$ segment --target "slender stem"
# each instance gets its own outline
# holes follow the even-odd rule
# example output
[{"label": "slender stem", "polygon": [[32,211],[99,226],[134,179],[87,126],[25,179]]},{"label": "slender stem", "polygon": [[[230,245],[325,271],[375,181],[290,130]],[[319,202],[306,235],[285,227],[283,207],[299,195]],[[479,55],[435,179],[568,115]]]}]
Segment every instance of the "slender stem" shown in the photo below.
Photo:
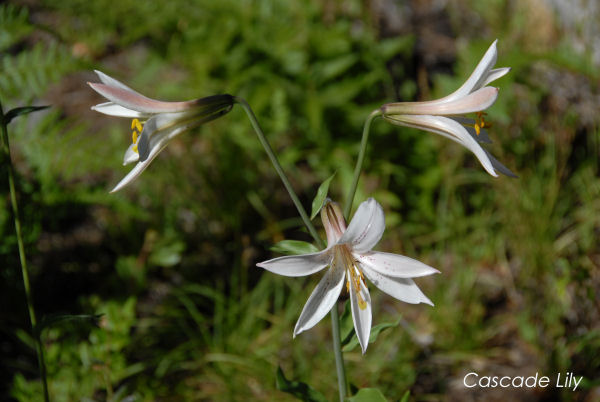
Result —
[{"label": "slender stem", "polygon": [[324,244],[311,221],[283,170],[274,152],[266,138],[260,126],[256,117],[248,103],[242,98],[234,97],[234,101],[242,106],[249,118],[254,129],[274,168],[278,174],[285,187],[298,211],[306,227],[319,248],[324,248]]},{"label": "slender stem", "polygon": [[[317,244],[318,247],[322,249],[325,245],[319,236],[314,226],[310,220],[305,210],[293,189],[276,156],[266,138],[249,104],[243,99],[238,97],[234,97],[234,101],[242,106],[247,114],[256,133],[259,139],[284,185],[295,205],[305,225]],[[347,385],[343,357],[341,349],[341,342],[339,324],[339,318],[336,304],[330,311],[332,327],[333,346],[335,358],[338,381],[338,388],[340,401],[345,400]]]},{"label": "slender stem", "polygon": [[344,216],[346,220],[348,220],[352,207],[354,198],[363,164],[370,131],[370,126],[374,118],[381,115],[381,109],[377,109],[370,113],[364,125],[359,154],[355,168],[351,187],[348,194],[344,211]]},{"label": "slender stem", "polygon": [[335,358],[340,402],[343,402],[346,396],[347,388],[347,383],[345,373],[345,367],[341,347],[340,323],[338,311],[336,303],[330,311],[332,330],[333,347]]},{"label": "slender stem", "polygon": [[7,126],[1,104],[0,105],[0,121],[3,152],[5,156],[8,174],[9,188],[18,246],[23,281],[29,313],[30,321],[36,345],[36,349],[40,374],[42,381],[44,396],[44,400],[48,402],[49,398],[46,369],[43,348],[41,341],[41,334],[38,333],[36,316],[33,303],[33,299],[31,289],[28,273],[25,253],[18,210],[18,206],[14,181],[14,173],[12,163]]}]

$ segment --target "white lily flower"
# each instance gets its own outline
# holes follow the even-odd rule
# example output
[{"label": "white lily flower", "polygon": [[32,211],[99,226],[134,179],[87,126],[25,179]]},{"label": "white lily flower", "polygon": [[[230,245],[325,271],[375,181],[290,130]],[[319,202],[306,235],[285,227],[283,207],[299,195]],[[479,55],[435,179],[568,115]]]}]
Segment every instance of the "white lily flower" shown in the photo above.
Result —
[{"label": "white lily flower", "polygon": [[[446,137],[462,145],[474,153],[486,171],[494,177],[498,176],[497,172],[513,177],[518,177],[481,147],[480,143],[491,143],[483,127],[491,126],[483,118],[483,111],[493,105],[497,97],[498,88],[486,85],[508,73],[511,68],[493,68],[497,59],[496,39],[491,45],[471,75],[463,85],[453,93],[443,98],[437,100],[421,102],[402,102],[385,104],[381,108],[383,118],[394,124],[426,130]],[[468,119],[461,116],[470,113],[477,113],[477,119]]]},{"label": "white lily flower", "polygon": [[356,333],[364,355],[368,345],[372,320],[370,295],[364,277],[368,278],[379,289],[397,299],[412,304],[425,303],[434,305],[421,291],[411,278],[429,275],[439,271],[411,258],[395,254],[372,251],[373,247],[378,243],[385,229],[383,208],[372,197],[360,205],[348,227],[338,204],[327,200],[321,212],[321,216],[327,235],[328,248],[320,252],[302,255],[278,257],[256,265],[277,274],[294,277],[312,274],[325,268],[330,267],[310,296],[301,313],[294,330],[294,337],[300,333],[313,327],[335,306],[345,282],[350,296],[352,316]]},{"label": "white lily flower", "polygon": [[93,106],[92,109],[104,114],[121,117],[132,118],[132,143],[126,151],[124,157],[124,165],[137,161],[136,165],[110,192],[116,192],[129,184],[140,175],[175,136],[221,116],[230,111],[233,105],[233,97],[229,95],[218,95],[182,102],[167,102],[151,99],[142,95],[115,79],[99,71],[95,71],[102,83],[88,83],[94,90],[110,101]]}]

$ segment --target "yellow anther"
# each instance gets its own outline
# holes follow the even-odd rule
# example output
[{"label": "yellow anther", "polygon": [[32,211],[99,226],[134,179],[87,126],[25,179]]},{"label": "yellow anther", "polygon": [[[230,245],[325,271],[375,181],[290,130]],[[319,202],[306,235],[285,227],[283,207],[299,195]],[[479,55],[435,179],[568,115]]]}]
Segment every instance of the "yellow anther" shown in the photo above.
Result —
[{"label": "yellow anther", "polygon": [[133,144],[136,144],[138,139],[138,133],[137,131],[133,131],[132,134],[132,140]]},{"label": "yellow anther", "polygon": [[133,118],[131,125],[131,129],[134,129],[141,133],[142,129],[142,125],[140,121],[136,118],[134,120]]},{"label": "yellow anther", "polygon": [[136,153],[138,153],[138,149],[137,145],[133,145],[132,150]]},{"label": "yellow anther", "polygon": [[350,281],[348,280],[346,282],[346,286],[347,292],[349,295],[350,291]]},{"label": "yellow anther", "polygon": [[357,293],[358,301],[359,308],[362,310],[366,309],[367,305],[367,304],[360,294],[361,293]]},{"label": "yellow anther", "polygon": [[[476,123],[474,126],[475,131],[477,135],[478,136],[479,136],[481,128],[480,130],[480,128],[479,124]],[[483,125],[482,126],[483,128]]]}]

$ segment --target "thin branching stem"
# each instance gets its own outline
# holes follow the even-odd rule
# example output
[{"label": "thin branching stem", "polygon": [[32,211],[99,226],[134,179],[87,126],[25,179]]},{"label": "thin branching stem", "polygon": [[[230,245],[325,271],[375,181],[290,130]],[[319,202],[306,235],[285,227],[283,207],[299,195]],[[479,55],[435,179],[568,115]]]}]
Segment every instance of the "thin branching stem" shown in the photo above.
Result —
[{"label": "thin branching stem", "polygon": [[28,273],[20,220],[14,178],[14,169],[12,163],[7,126],[1,104],[0,105],[0,122],[2,141],[2,145],[6,167],[7,167],[10,196],[11,201],[16,233],[23,281],[29,313],[29,316],[32,329],[32,333],[35,341],[38,360],[38,364],[43,387],[44,399],[47,402],[50,400],[48,391],[46,367],[45,363],[43,346],[41,342],[41,335],[37,327],[37,323],[29,277]]},{"label": "thin branching stem", "polygon": [[[243,99],[238,97],[234,97],[234,101],[242,106],[249,118],[254,129],[274,168],[278,174],[296,207],[307,229],[321,250],[326,246],[323,241],[319,236],[315,228],[291,185],[280,164],[277,157],[265,136],[260,126],[256,117],[248,103]],[[331,310],[332,336],[338,382],[339,397],[341,402],[345,399],[347,392],[347,385],[343,357],[341,349],[341,343],[338,312],[336,305]]]},{"label": "thin branching stem", "polygon": [[381,109],[377,109],[371,112],[364,124],[359,153],[353,176],[352,184],[348,194],[344,210],[344,216],[346,220],[348,220],[352,207],[355,194],[362,169],[369,136],[371,124],[374,118],[381,115]]}]

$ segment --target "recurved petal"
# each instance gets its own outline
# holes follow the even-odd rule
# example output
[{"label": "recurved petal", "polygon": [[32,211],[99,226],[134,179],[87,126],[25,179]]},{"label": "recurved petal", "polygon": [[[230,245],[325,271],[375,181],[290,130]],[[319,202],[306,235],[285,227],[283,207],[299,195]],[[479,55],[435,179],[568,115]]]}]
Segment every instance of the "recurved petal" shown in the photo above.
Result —
[{"label": "recurved petal", "polygon": [[383,274],[374,270],[368,266],[361,264],[362,271],[367,278],[378,288],[389,295],[401,301],[412,304],[425,303],[433,306],[433,303],[425,296],[412,279],[408,278],[394,278]]},{"label": "recurved petal", "polygon": [[360,204],[355,214],[343,235],[339,240],[337,244],[349,244],[354,252],[359,253],[364,253],[371,250],[378,242],[381,238],[385,229],[385,221],[383,209],[379,203],[374,198],[370,198]]},{"label": "recurved petal", "polygon": [[494,81],[502,77],[512,70],[511,69],[510,67],[502,67],[504,68],[499,68],[490,70],[487,75],[481,86],[485,86]]},{"label": "recurved petal", "polygon": [[134,90],[121,82],[117,80],[98,70],[94,70],[94,71],[98,76],[101,82],[106,85],[115,87],[139,94]]},{"label": "recurved petal", "polygon": [[450,118],[442,116],[433,116],[425,115],[421,116],[413,115],[400,115],[402,116],[383,117],[394,124],[426,130],[443,136],[457,142],[473,152],[487,172],[496,178],[498,175],[495,171],[491,161],[486,152],[460,123]]},{"label": "recurved petal", "polygon": [[151,99],[132,90],[99,83],[88,83],[94,90],[112,102],[122,106],[128,109],[144,113],[172,113],[185,111],[197,105],[197,101],[175,102],[165,102]]},{"label": "recurved petal", "polygon": [[489,137],[487,130],[482,127],[478,135],[476,131],[473,126],[476,122],[476,120],[470,118],[458,117],[450,117],[451,119],[456,121],[462,125],[467,131],[477,142],[482,143],[491,144],[492,140]]},{"label": "recurved petal", "polygon": [[362,353],[365,354],[369,342],[372,320],[371,301],[368,289],[361,279],[360,284],[360,291],[357,293],[353,285],[350,286],[350,295],[352,316],[356,334],[362,349]]},{"label": "recurved petal", "polygon": [[125,165],[136,162],[139,160],[139,156],[137,152],[134,151],[134,146],[135,148],[136,144],[131,144],[126,151],[124,156],[123,165]]},{"label": "recurved petal", "polygon": [[440,271],[416,260],[402,255],[382,252],[376,252],[372,251],[365,254],[354,254],[354,256],[362,265],[367,267],[384,275],[397,278],[411,278],[431,275]]},{"label": "recurved petal", "polygon": [[495,64],[497,59],[497,41],[496,39],[488,49],[471,75],[460,88],[453,93],[442,99],[446,101],[451,101],[465,96],[483,87],[489,75],[489,73]]},{"label": "recurved petal", "polygon": [[150,141],[149,154],[147,158],[143,161],[140,159],[136,165],[111,191],[111,193],[118,191],[131,183],[139,176],[168,144],[174,137],[201,124],[199,121],[193,121],[185,124],[177,125],[169,129],[155,132]]},{"label": "recurved petal", "polygon": [[319,322],[334,306],[339,297],[344,283],[345,271],[342,266],[335,264],[327,272],[313,291],[304,307],[296,324],[294,331],[294,337],[300,333],[311,328]]},{"label": "recurved petal", "polygon": [[331,263],[331,256],[328,249],[320,252],[294,256],[285,256],[276,258],[256,264],[257,266],[277,274],[291,277],[304,276],[312,274],[321,270]]},{"label": "recurved petal", "polygon": [[499,172],[509,177],[514,178],[518,178],[518,175],[517,175],[500,162],[492,155],[486,150],[484,150],[489,158],[494,168]]},{"label": "recurved petal", "polygon": [[123,107],[112,102],[106,102],[91,107],[91,109],[104,114],[114,116],[120,117],[135,118],[144,118],[149,116],[149,114],[140,112]]}]

